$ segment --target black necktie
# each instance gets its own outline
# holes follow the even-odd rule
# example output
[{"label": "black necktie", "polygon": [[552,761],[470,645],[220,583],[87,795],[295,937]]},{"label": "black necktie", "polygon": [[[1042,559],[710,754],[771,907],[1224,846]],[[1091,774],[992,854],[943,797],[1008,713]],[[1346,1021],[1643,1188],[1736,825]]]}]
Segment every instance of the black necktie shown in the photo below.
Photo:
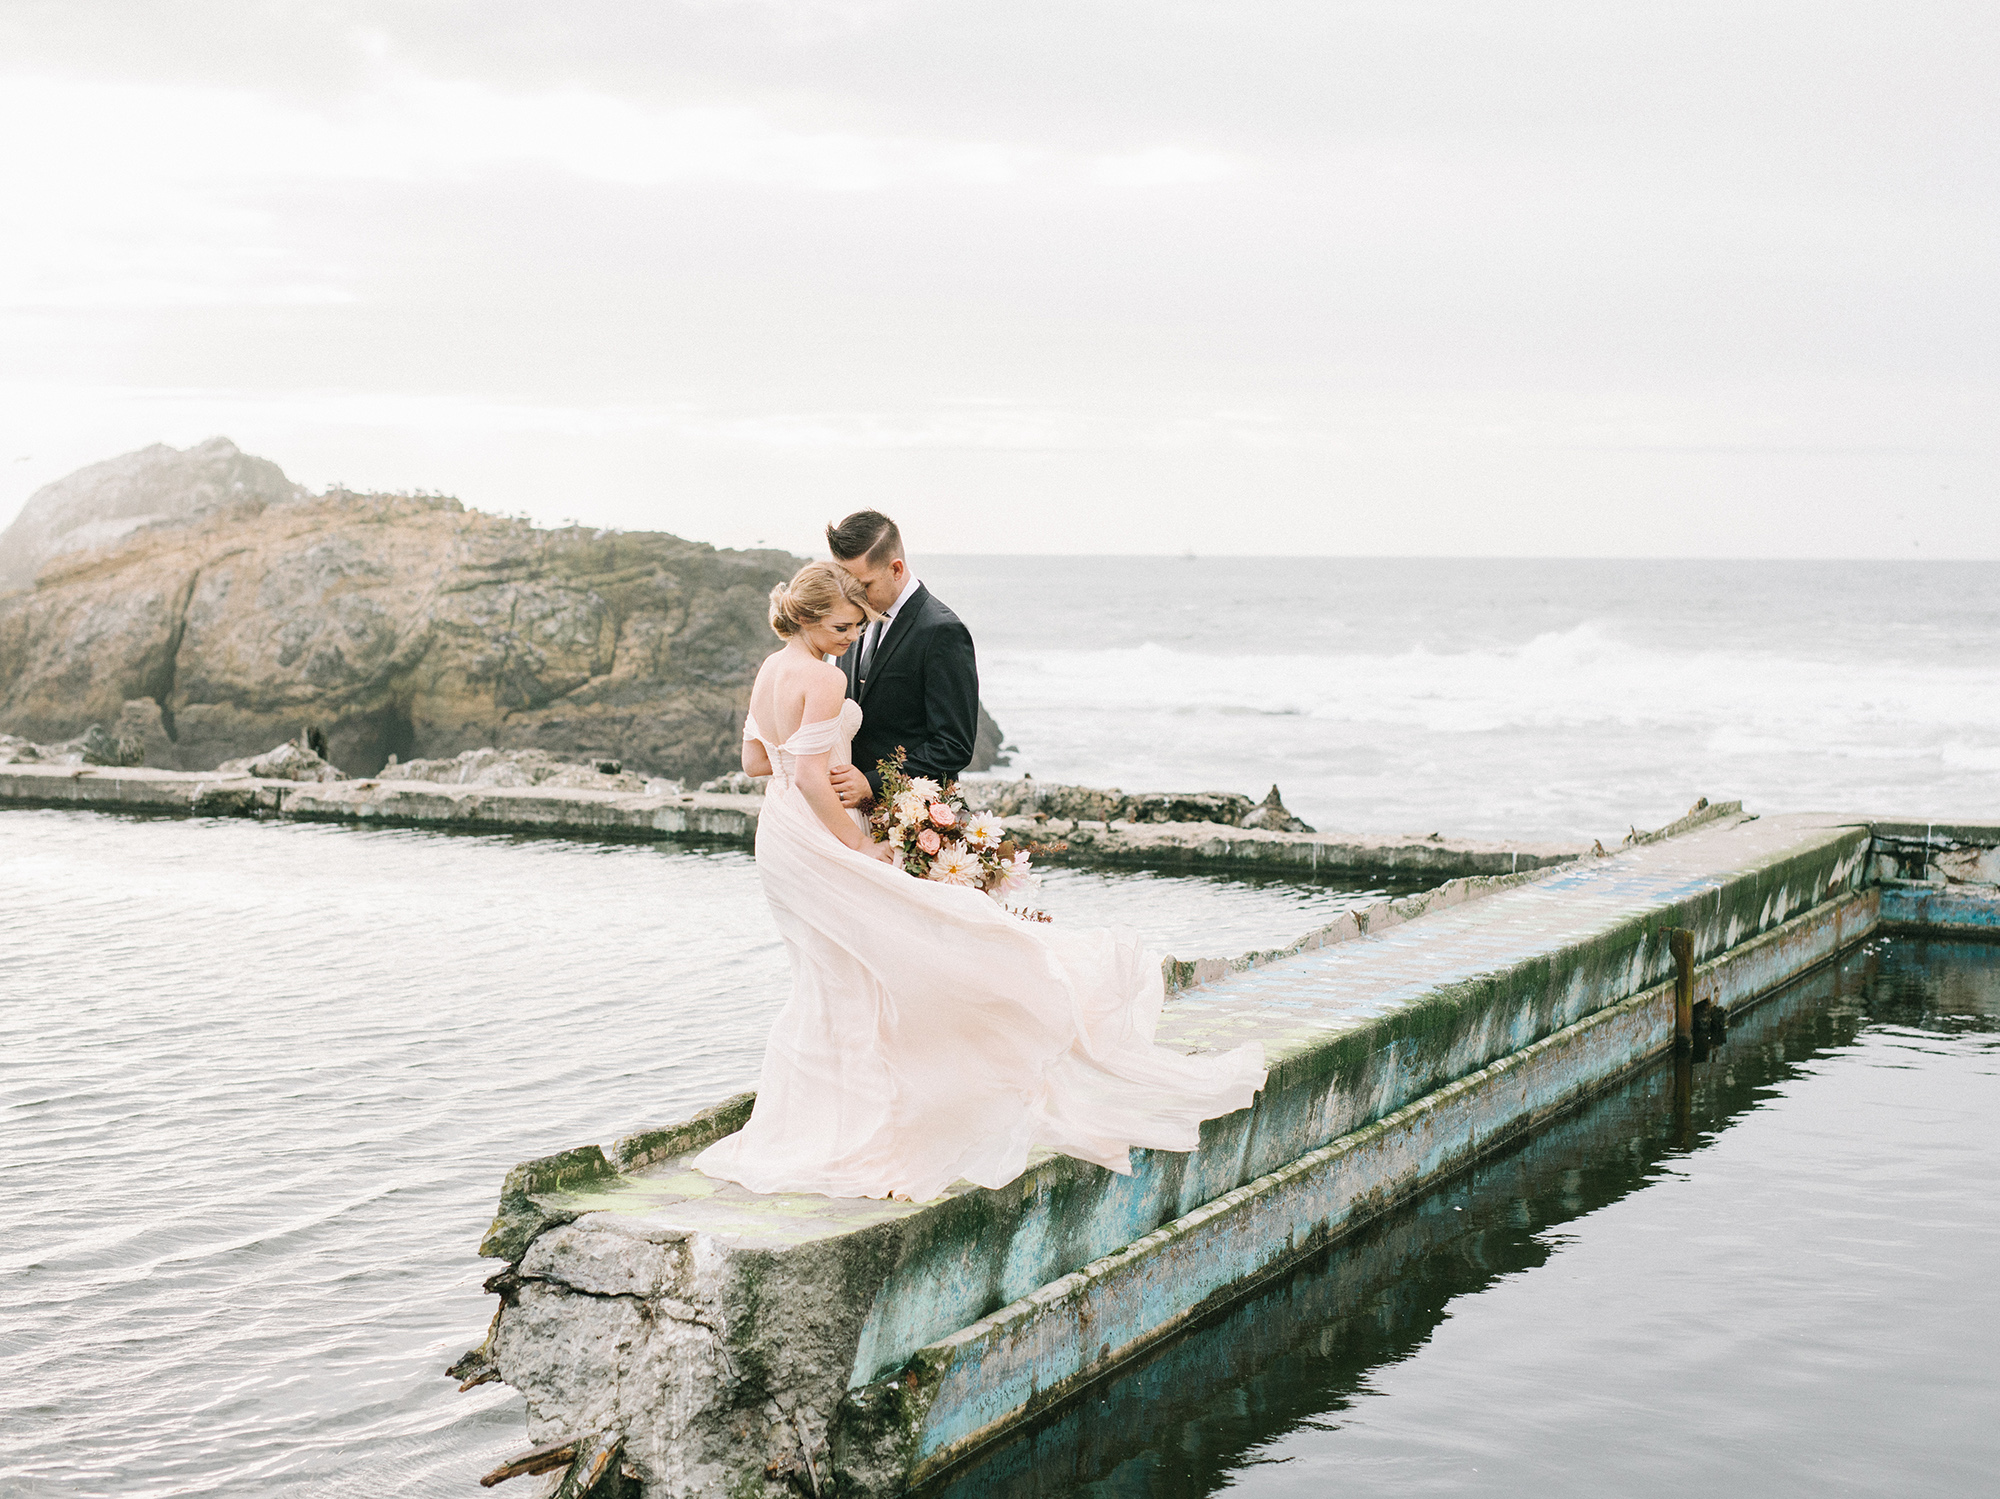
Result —
[{"label": "black necktie", "polygon": [[858,675],[864,682],[871,667],[876,648],[887,622],[885,618],[871,624],[864,637]]}]

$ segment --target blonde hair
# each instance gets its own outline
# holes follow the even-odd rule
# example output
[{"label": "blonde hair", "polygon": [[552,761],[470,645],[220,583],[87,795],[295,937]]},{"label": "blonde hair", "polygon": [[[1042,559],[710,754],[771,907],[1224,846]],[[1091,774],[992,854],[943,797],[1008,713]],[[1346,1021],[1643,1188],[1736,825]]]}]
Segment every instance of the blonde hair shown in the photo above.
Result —
[{"label": "blonde hair", "polygon": [[878,617],[868,604],[863,585],[844,569],[830,563],[814,561],[803,565],[788,583],[780,583],[771,590],[769,621],[772,629],[782,638],[795,637],[804,626],[826,618],[844,601],[861,609],[866,621]]}]

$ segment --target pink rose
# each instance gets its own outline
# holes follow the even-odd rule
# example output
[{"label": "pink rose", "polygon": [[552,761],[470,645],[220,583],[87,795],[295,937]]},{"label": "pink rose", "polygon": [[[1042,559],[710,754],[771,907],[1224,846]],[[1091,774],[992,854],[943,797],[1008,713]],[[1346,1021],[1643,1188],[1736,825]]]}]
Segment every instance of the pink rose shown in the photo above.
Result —
[{"label": "pink rose", "polygon": [[927,828],[919,833],[916,840],[918,845],[926,854],[935,855],[943,845],[939,834],[934,830]]},{"label": "pink rose", "polygon": [[953,827],[957,820],[956,815],[948,804],[940,801],[931,803],[928,810],[931,819],[938,827]]}]

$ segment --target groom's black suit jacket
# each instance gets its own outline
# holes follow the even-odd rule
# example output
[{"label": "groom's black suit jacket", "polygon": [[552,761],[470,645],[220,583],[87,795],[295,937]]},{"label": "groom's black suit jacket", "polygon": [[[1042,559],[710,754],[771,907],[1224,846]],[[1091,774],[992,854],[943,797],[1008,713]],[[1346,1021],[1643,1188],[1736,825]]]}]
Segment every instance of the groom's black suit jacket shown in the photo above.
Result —
[{"label": "groom's black suit jacket", "polygon": [[920,583],[878,644],[865,680],[859,676],[861,641],[839,659],[848,681],[848,694],[864,708],[864,721],[852,744],[852,762],[864,771],[876,793],[881,792],[877,763],[904,747],[909,774],[929,776],[942,784],[956,778],[971,761],[976,733],[979,696],[974,646],[969,631],[959,618]]}]

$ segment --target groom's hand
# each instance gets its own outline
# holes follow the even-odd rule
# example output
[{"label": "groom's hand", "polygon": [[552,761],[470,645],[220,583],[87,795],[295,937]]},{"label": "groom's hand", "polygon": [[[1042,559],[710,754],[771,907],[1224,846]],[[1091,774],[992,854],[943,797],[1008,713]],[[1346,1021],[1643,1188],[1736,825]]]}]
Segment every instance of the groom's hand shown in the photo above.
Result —
[{"label": "groom's hand", "polygon": [[843,807],[852,808],[871,795],[871,788],[866,776],[855,765],[832,766],[829,777]]}]

